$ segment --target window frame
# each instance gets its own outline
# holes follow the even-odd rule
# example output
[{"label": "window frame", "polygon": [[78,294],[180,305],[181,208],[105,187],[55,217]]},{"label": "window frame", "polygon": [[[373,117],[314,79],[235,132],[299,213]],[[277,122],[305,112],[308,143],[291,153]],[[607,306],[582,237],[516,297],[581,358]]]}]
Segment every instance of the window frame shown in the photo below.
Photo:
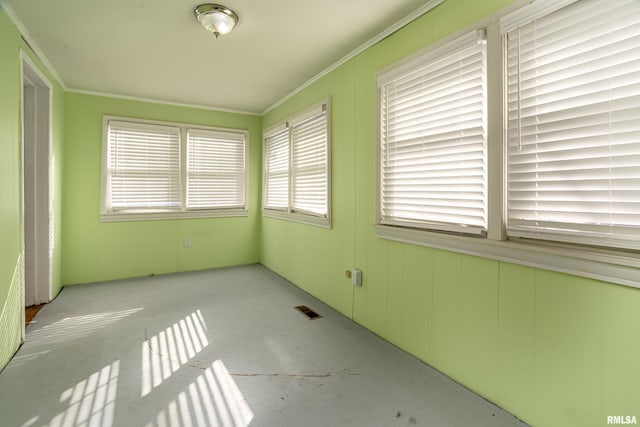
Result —
[{"label": "window frame", "polygon": [[[582,84],[591,86],[613,80],[631,87],[631,83],[616,72],[611,75],[610,63],[616,52],[626,52],[629,44],[618,35],[632,26],[614,29],[609,21],[605,20],[598,38],[613,39],[598,45],[596,50],[578,48],[593,36],[569,21],[574,17],[582,24],[588,17],[592,23],[596,14],[600,17],[604,9],[623,7],[622,1],[602,0],[586,1],[565,0],[549,3],[531,4],[501,19],[501,30],[505,51],[505,87],[511,83],[511,91],[505,94],[505,132],[510,132],[505,139],[506,182],[509,186],[505,199],[507,232],[510,238],[530,239],[640,252],[640,223],[630,220],[621,224],[612,218],[625,212],[623,205],[633,200],[610,195],[633,190],[615,181],[638,181],[638,175],[620,177],[620,172],[631,165],[616,165],[616,152],[630,141],[620,135],[639,132],[637,126],[632,129],[619,123],[630,123],[630,119],[619,121],[625,109],[638,108],[640,96],[634,93],[632,99],[636,103],[619,105],[629,94],[614,85],[591,91],[582,90]],[[607,63],[605,67],[585,68],[581,65],[577,74],[559,74],[569,87],[559,85],[559,80],[551,80],[556,73],[544,72],[546,67],[558,68],[558,62],[572,57]],[[586,188],[556,188],[560,180],[553,174],[562,174],[565,168],[578,169],[579,182]],[[547,28],[556,29],[555,22],[562,22],[563,38],[552,44],[544,40],[554,35]],[[568,213],[556,204],[575,198],[577,202]],[[570,98],[558,97],[558,91],[573,90]],[[620,25],[619,19],[629,19],[618,12],[610,16]],[[594,126],[608,129],[608,134],[593,130],[585,131]],[[572,54],[559,55],[559,48],[572,50]],[[634,141],[635,150],[631,156],[637,157],[639,145]],[[609,105],[607,110],[597,110],[597,105]],[[633,58],[637,63],[638,55],[624,55],[626,59]],[[588,102],[576,103],[576,99],[588,98]],[[577,68],[575,61],[566,70]],[[521,56],[520,39],[525,47]],[[633,39],[637,50],[637,31]],[[610,169],[608,176],[599,171]],[[583,166],[586,161],[592,163],[589,168]],[[581,139],[589,139],[589,145],[584,144]],[[549,163],[559,165],[547,169]],[[636,201],[635,213],[640,214]],[[636,17],[639,11],[636,5],[634,12]],[[589,150],[579,156],[574,153]],[[613,207],[601,209],[606,204]]]},{"label": "window frame", "polygon": [[[241,210],[245,209],[247,204],[246,183],[248,178],[247,171],[248,167],[247,162],[247,136],[241,132],[218,131],[208,129],[189,127],[186,133],[187,138],[185,142],[186,149],[185,164],[186,180],[184,190],[184,207],[186,211],[207,210]],[[194,194],[190,195],[191,187],[198,188],[198,182],[204,178],[195,173],[198,155],[195,160],[190,157],[194,156],[189,143],[195,143],[202,138],[207,138],[215,141],[217,150],[222,145],[230,144],[233,149],[241,148],[242,152],[242,156],[238,156],[239,163],[242,163],[242,169],[231,172],[208,169],[205,174],[210,178],[212,176],[225,176],[228,178],[235,178],[234,181],[239,183],[241,188],[240,194],[242,203],[234,206],[195,206],[199,198]],[[198,158],[202,161],[207,158],[206,154],[202,155]],[[192,198],[190,207],[190,197],[194,197]],[[227,140],[221,144],[222,140]],[[222,155],[230,154],[227,152]],[[194,142],[191,138],[195,138]]]},{"label": "window frame", "polygon": [[[183,123],[110,115],[103,115],[102,120],[101,180],[100,222],[109,222],[194,218],[239,217],[245,217],[249,215],[250,144],[250,134],[248,130]],[[180,193],[180,207],[171,209],[148,209],[112,210],[109,206],[108,196],[109,192],[108,185],[108,167],[107,163],[109,146],[109,121],[126,122],[134,124],[143,124],[176,127],[180,129],[179,143]],[[241,134],[244,138],[244,208],[186,208],[187,177],[187,135],[190,130],[200,130],[216,132]]]},{"label": "window frame", "polygon": [[[440,47],[473,30],[485,29],[487,42],[488,128],[488,231],[486,237],[473,236],[382,224],[380,220],[380,127],[379,114],[381,106],[380,91],[377,91],[376,120],[375,216],[374,233],[380,238],[475,256],[594,279],[632,287],[640,288],[640,252],[636,251],[513,237],[508,237],[506,231],[506,104],[504,96],[506,92],[505,56],[506,50],[500,31],[500,19],[521,9],[535,6],[544,11],[554,6],[552,1],[544,0],[518,0],[512,4],[447,36],[416,52],[378,71],[379,75],[421,56],[430,50]],[[565,6],[579,0],[560,0]]]},{"label": "window frame", "polygon": [[[383,180],[382,170],[384,163],[383,159],[384,151],[381,146],[386,145],[383,141],[382,130],[383,103],[382,99],[385,92],[385,86],[398,78],[418,72],[432,60],[438,61],[451,56],[450,52],[453,51],[453,55],[472,46],[474,43],[483,44],[488,56],[488,45],[484,29],[478,28],[428,47],[409,57],[395,63],[378,72],[376,78],[377,82],[376,135],[376,214],[375,218],[376,224],[412,228],[425,231],[444,232],[449,232],[479,236],[487,233],[480,225],[456,224],[452,222],[438,222],[434,220],[416,220],[387,218],[383,217],[383,202],[382,198]],[[488,189],[489,185],[488,170],[488,111],[489,107],[488,98],[488,85],[485,78],[485,97],[482,107],[485,111],[485,133],[483,167],[485,173],[483,182],[485,195],[484,208],[489,210]],[[488,211],[486,217],[486,228],[488,228]],[[485,64],[488,66],[488,59]]]},{"label": "window frame", "polygon": [[[262,145],[262,152],[263,156],[262,167],[262,213],[266,217],[302,223],[330,229],[331,225],[332,200],[331,159],[332,122],[331,117],[331,98],[327,97],[263,130]],[[326,127],[327,131],[326,138],[326,177],[327,187],[326,191],[327,215],[318,215],[308,212],[294,210],[292,206],[292,184],[293,134],[292,130],[295,125],[313,117],[324,110],[326,117]],[[284,208],[274,208],[266,206],[266,199],[267,177],[268,171],[266,153],[267,138],[282,131],[287,128],[289,143],[287,179],[288,177],[288,206]]]},{"label": "window frame", "polygon": [[[290,132],[286,124],[273,126],[264,134],[262,151],[263,159],[263,164],[262,168],[263,176],[262,205],[262,209],[268,209],[272,212],[288,212],[288,208],[290,203],[290,163],[291,159],[290,148]],[[271,173],[267,167],[267,163],[269,158],[267,150],[267,142],[275,137],[282,135],[282,140],[286,139],[286,143],[282,143],[286,148],[286,159],[282,162],[284,163],[283,170],[286,166],[286,170],[279,171],[279,173],[286,176],[286,193],[283,198],[286,199],[286,206],[279,206],[271,205],[267,207],[269,195],[269,181],[268,177]]]}]

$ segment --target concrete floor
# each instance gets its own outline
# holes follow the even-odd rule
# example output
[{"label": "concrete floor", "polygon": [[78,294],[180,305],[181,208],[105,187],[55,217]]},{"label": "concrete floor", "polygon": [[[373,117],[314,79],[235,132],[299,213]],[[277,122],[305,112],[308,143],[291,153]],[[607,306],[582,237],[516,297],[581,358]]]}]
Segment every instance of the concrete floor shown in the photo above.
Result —
[{"label": "concrete floor", "polygon": [[[444,427],[525,426],[520,421],[341,315],[263,267],[258,265],[126,280],[65,288],[56,300],[42,309],[27,330],[27,341],[0,376],[0,423],[1,427],[24,426],[151,426],[166,427],[209,426],[425,426]],[[310,321],[291,307],[305,304],[324,317]]]}]

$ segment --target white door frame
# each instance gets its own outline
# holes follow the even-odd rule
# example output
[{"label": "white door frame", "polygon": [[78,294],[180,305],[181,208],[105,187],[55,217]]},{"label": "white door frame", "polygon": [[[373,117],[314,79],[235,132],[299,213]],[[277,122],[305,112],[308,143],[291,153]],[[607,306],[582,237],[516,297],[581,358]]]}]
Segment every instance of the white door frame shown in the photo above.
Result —
[{"label": "white door frame", "polygon": [[[52,297],[52,261],[54,238],[52,151],[52,85],[22,49],[20,53],[21,83],[21,179],[22,207],[21,228],[22,246],[21,250],[22,268],[22,303],[23,323],[22,337],[24,340],[24,313],[25,305],[48,303]],[[25,300],[28,292],[30,301]],[[27,291],[26,286],[34,287]],[[27,282],[27,271],[30,278]]]}]

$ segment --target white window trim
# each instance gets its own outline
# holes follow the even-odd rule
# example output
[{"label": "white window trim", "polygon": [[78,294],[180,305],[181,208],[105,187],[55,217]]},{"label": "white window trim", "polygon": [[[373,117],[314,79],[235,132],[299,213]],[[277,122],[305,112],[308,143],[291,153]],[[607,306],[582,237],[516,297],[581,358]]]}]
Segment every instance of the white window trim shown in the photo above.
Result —
[{"label": "white window trim", "polygon": [[618,254],[611,251],[590,250],[568,245],[553,245],[549,242],[532,243],[521,241],[498,241],[487,239],[469,237],[380,225],[374,225],[377,237],[407,243],[466,254],[480,257],[554,271],[640,288],[640,258],[631,254],[625,255]]},{"label": "white window trim", "polygon": [[[250,137],[249,130],[207,126],[192,124],[143,119],[108,115],[104,115],[102,124],[101,193],[100,222],[136,221],[151,220],[208,218],[227,217],[246,217],[249,215]],[[138,212],[133,210],[113,212],[108,210],[107,195],[108,191],[107,184],[108,180],[106,163],[108,146],[108,127],[109,121],[130,122],[136,124],[148,124],[177,127],[181,129],[180,163],[181,179],[181,208],[172,210],[160,210],[151,212],[146,210]],[[186,209],[186,143],[188,130],[201,130],[238,133],[245,136],[245,205],[243,209],[232,208],[228,209],[204,209],[200,208]]]},{"label": "white window trim", "polygon": [[[433,220],[403,219],[382,216],[382,184],[383,152],[382,148],[383,142],[383,137],[381,133],[383,112],[382,111],[382,97],[386,90],[387,86],[399,78],[416,73],[431,63],[447,58],[469,48],[479,45],[486,45],[485,29],[476,29],[451,40],[447,39],[445,43],[438,43],[418,52],[418,54],[394,64],[386,68],[377,74],[378,89],[377,94],[377,150],[379,154],[376,158],[376,170],[379,174],[376,181],[376,192],[378,205],[376,206],[377,216],[376,223],[386,225],[450,232],[464,233],[474,235],[485,235],[488,224],[482,225],[461,224],[453,222],[441,222]],[[487,151],[486,144],[483,151],[483,170],[488,170]],[[483,180],[483,193],[487,195],[488,179],[488,173]],[[488,196],[483,207],[488,209]],[[485,114],[489,104],[484,103]],[[390,145],[385,140],[385,145]]]},{"label": "white window trim", "polygon": [[[500,27],[501,18],[519,9],[531,14],[531,4],[541,9],[551,7],[554,1],[544,0],[531,1],[519,0],[513,4],[471,25],[464,28],[380,71],[379,75],[390,71],[473,30],[486,29],[487,40],[488,128],[488,232],[486,238],[461,235],[380,224],[380,137],[379,131],[380,95],[378,90],[376,110],[378,117],[376,124],[377,140],[376,148],[375,219],[374,230],[377,237],[390,240],[454,252],[584,277],[636,288],[640,288],[640,252],[614,250],[554,242],[512,238],[507,240],[505,224],[505,173],[506,169],[504,152],[505,128],[503,121],[505,117],[503,99],[505,81],[502,67],[504,56]],[[563,0],[564,6],[576,0]]]},{"label": "white window trim", "polygon": [[[263,216],[281,220],[285,220],[331,229],[332,196],[331,163],[331,134],[331,98],[328,97],[295,114],[263,130],[263,143],[262,152],[266,153],[266,141],[269,136],[285,128],[289,128],[295,124],[314,116],[324,106],[327,116],[327,216],[321,216],[291,210],[291,181],[289,184],[289,207],[285,209],[281,209],[269,208],[265,206],[266,192],[266,159],[263,154],[262,175],[262,210]],[[291,147],[290,145],[289,156],[289,161],[291,165]],[[291,180],[291,176],[289,172],[289,180]]]}]

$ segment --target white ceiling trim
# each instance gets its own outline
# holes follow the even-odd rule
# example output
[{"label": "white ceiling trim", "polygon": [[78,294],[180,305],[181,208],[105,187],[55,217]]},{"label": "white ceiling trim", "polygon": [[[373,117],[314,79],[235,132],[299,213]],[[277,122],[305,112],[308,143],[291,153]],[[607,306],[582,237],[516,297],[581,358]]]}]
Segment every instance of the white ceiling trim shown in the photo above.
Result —
[{"label": "white ceiling trim", "polygon": [[150,98],[137,97],[72,88],[68,87],[35,40],[31,35],[28,29],[17,15],[7,0],[0,0],[0,4],[29,46],[62,88],[67,92],[138,101],[217,111],[257,116],[263,116],[312,84],[369,48],[444,2],[446,0],[430,0],[410,14],[393,24],[328,67],[323,70],[270,106],[261,113],[237,110],[194,104],[182,103]]},{"label": "white ceiling trim", "polygon": [[18,30],[25,42],[47,69],[61,87],[66,91],[69,89],[57,71],[50,62],[42,50],[39,45],[31,35],[28,29],[17,15],[7,0],[0,0],[0,7],[5,10],[6,14]]},{"label": "white ceiling trim", "polygon": [[159,104],[182,107],[231,113],[255,116],[261,117],[262,113],[238,110],[195,104],[183,103],[151,98],[139,97],[116,94],[93,91],[70,88],[65,92],[112,98]]},{"label": "white ceiling trim", "polygon": [[280,105],[329,73],[358,55],[367,49],[400,29],[436,7],[446,0],[431,0],[410,14],[390,26],[337,61],[317,74],[309,80],[289,93],[266,109],[260,114],[264,115]]},{"label": "white ceiling trim", "polygon": [[203,105],[174,102],[160,99],[129,96],[117,94],[78,89],[67,86],[57,71],[50,62],[39,45],[35,40],[26,26],[17,15],[7,0],[0,0],[0,5],[16,28],[28,46],[43,64],[65,92],[82,94],[121,99],[144,102],[182,107],[224,112],[256,116],[261,116],[262,113],[237,110],[225,108]]}]

